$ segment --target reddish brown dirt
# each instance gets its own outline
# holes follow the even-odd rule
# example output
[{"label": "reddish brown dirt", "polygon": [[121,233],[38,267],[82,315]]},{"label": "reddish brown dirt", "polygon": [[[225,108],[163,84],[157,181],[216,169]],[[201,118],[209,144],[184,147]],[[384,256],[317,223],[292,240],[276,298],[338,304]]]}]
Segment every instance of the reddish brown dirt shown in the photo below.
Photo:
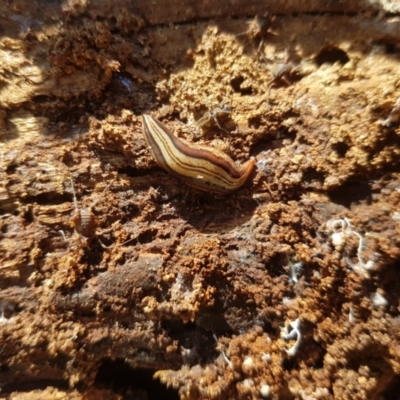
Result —
[{"label": "reddish brown dirt", "polygon": [[[162,7],[150,14],[104,1],[93,7],[82,1],[70,1],[39,10],[22,2],[3,6],[0,45],[0,234],[0,397],[14,399],[284,399],[395,399],[400,385],[400,118],[396,103],[400,95],[400,23],[398,18],[373,11],[357,14],[337,10],[297,15],[278,12],[265,29],[239,10],[233,19],[221,8],[211,20],[210,10],[188,8],[185,21],[178,8],[172,24],[160,22]],[[144,112],[161,120],[180,137],[221,150],[240,164],[253,157],[258,164],[243,189],[226,196],[193,190],[157,167],[147,148],[139,118]],[[218,118],[221,130],[213,120],[201,127],[196,122],[207,112],[229,103],[232,113]],[[75,214],[89,215],[86,235]],[[290,66],[284,77],[277,74],[283,62]]]}]

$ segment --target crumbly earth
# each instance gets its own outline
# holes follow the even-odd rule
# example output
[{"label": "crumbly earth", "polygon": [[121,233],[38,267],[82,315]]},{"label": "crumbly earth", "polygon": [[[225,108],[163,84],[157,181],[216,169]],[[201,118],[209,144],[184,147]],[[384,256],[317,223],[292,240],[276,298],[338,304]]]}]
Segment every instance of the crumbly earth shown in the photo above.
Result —
[{"label": "crumbly earth", "polygon": [[[49,2],[40,9],[19,0],[2,6],[0,53],[0,398],[19,399],[298,399],[397,399],[400,381],[400,18],[359,4],[363,11],[320,9],[313,3],[310,15],[278,11],[257,21],[243,11],[214,10],[177,5],[177,14],[166,14],[160,6],[149,16],[120,3],[71,0],[61,4]],[[139,117],[145,112],[163,121],[177,136],[222,150],[240,164],[252,157],[256,160],[256,170],[242,189],[226,196],[194,190],[158,168],[146,146]],[[228,104],[232,113],[217,114],[201,126],[196,123],[202,116]],[[266,10],[251,1],[251,14],[265,15]]]}]

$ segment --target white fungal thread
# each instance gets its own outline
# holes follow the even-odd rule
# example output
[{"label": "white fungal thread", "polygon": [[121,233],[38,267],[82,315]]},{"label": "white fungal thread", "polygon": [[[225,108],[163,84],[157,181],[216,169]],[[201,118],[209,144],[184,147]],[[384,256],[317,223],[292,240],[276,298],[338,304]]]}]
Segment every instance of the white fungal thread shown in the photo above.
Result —
[{"label": "white fungal thread", "polygon": [[291,340],[296,339],[296,341],[293,346],[288,349],[284,348],[284,351],[291,357],[295,356],[299,347],[301,340],[302,337],[300,331],[300,318],[298,318],[294,321],[291,321],[289,324],[284,327],[282,331],[281,336],[284,340]]},{"label": "white fungal thread", "polygon": [[369,277],[368,271],[374,268],[375,264],[374,260],[369,260],[365,262],[362,257],[362,253],[365,247],[365,238],[357,231],[353,230],[351,222],[346,216],[345,218],[336,220],[331,220],[327,222],[328,229],[332,230],[331,239],[332,243],[335,247],[339,247],[343,244],[347,237],[351,235],[355,235],[358,239],[357,256],[358,263],[354,264],[350,258],[346,256],[346,260],[350,267],[355,271],[362,273],[367,277]]},{"label": "white fungal thread", "polygon": [[[223,358],[227,365],[231,368],[233,368],[233,364],[232,363],[227,356],[224,351],[220,351]],[[213,337],[216,343],[218,344],[218,339],[216,335],[214,334],[213,333]]]}]

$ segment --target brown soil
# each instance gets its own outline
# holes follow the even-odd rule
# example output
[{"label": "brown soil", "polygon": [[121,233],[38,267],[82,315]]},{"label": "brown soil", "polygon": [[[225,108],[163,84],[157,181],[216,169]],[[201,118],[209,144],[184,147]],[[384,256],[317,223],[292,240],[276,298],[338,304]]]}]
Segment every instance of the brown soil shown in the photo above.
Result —
[{"label": "brown soil", "polygon": [[[170,0],[149,9],[150,2],[127,6],[125,2],[71,0],[60,3],[14,1],[1,6],[0,82],[0,398],[19,399],[330,399],[397,399],[400,383],[400,19],[362,3],[320,9],[314,2],[281,10],[272,4],[269,15],[255,20],[267,12],[257,0],[233,9],[224,2],[214,8]],[[225,196],[192,189],[159,168],[149,153],[142,131],[141,116],[144,112],[161,120],[178,136],[222,151],[241,164],[254,157],[256,170],[242,189]],[[226,103],[232,111],[200,126],[195,121]]]}]

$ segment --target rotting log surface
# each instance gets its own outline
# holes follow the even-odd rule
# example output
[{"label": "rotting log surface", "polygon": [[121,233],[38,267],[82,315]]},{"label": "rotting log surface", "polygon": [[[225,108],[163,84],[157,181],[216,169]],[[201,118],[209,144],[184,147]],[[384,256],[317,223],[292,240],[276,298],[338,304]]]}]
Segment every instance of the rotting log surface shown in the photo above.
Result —
[{"label": "rotting log surface", "polygon": [[[301,2],[270,2],[271,27],[262,31],[251,17],[266,14],[261,2],[220,2],[217,8],[174,0],[147,9],[149,2],[99,2],[95,5],[80,0],[38,4],[19,1],[1,6],[0,71],[0,339],[0,394],[1,398],[140,399],[253,399],[263,397],[277,399],[392,399],[398,393],[400,378],[400,276],[400,175],[399,120],[395,105],[400,95],[400,19],[364,2],[335,3]],[[158,168],[146,147],[139,119],[142,112],[156,116],[180,137],[219,148],[241,163],[254,156],[258,166],[245,188],[225,197],[191,189]],[[215,120],[200,128],[195,122],[214,107],[229,104],[233,113]],[[85,238],[76,212],[89,214],[90,230]],[[284,62],[290,66],[288,75],[278,75]],[[298,317],[300,335],[290,333]]]}]

